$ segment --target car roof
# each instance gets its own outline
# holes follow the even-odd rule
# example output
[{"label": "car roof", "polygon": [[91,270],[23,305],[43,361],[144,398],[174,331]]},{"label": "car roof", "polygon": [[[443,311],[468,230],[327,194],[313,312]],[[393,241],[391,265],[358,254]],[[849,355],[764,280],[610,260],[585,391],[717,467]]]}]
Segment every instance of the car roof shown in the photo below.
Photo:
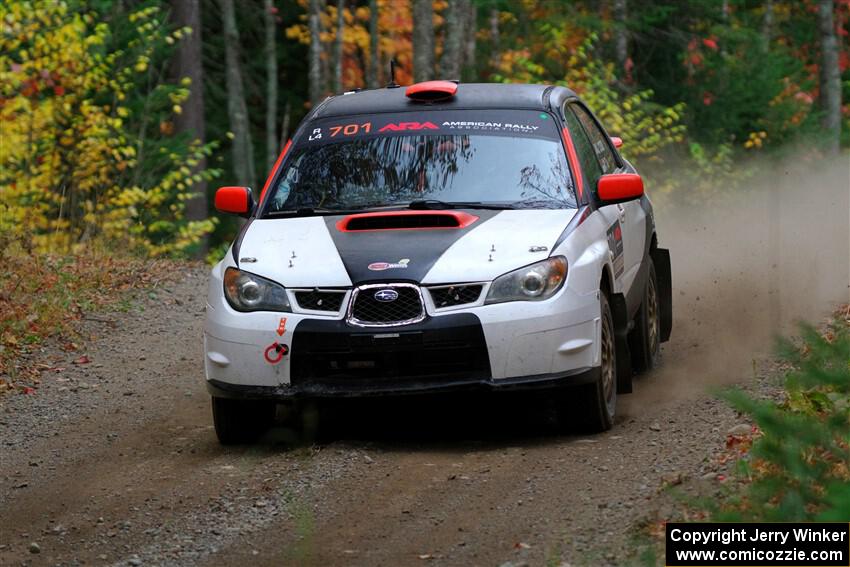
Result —
[{"label": "car roof", "polygon": [[535,84],[471,83],[459,83],[456,95],[449,100],[429,103],[412,100],[405,95],[406,87],[390,87],[378,89],[355,91],[328,98],[319,105],[309,118],[313,119],[336,116],[421,110],[488,109],[511,109],[550,110],[552,94],[557,94],[557,100],[574,97],[575,93],[565,87]]}]

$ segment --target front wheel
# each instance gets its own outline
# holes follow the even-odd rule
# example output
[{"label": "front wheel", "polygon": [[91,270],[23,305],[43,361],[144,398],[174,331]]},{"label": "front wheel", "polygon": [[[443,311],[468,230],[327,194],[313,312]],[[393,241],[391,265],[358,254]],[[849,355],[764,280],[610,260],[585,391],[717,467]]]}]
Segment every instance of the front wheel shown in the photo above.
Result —
[{"label": "front wheel", "polygon": [[594,432],[601,432],[609,430],[613,424],[616,408],[617,394],[616,373],[617,355],[615,341],[613,316],[606,293],[600,291],[601,326],[600,339],[600,372],[593,382],[579,387],[575,390],[567,392],[569,399],[568,410],[576,424],[583,430]]},{"label": "front wheel", "polygon": [[215,429],[219,441],[222,445],[227,445],[252,442],[258,438],[270,427],[274,419],[276,403],[262,400],[246,400],[212,397],[212,410]]}]

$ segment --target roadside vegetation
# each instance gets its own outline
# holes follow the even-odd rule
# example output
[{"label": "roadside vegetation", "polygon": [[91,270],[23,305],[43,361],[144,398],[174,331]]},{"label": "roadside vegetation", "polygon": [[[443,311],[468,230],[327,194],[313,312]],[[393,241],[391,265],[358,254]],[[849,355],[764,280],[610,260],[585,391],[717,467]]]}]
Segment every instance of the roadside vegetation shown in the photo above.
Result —
[{"label": "roadside vegetation", "polygon": [[780,348],[781,358],[788,367],[782,382],[782,397],[778,400],[762,400],[738,389],[723,395],[731,404],[754,421],[754,433],[745,446],[744,456],[739,462],[729,496],[710,509],[712,518],[721,521],[751,521],[772,522],[795,521],[850,521],[850,306],[844,305],[826,328],[820,331],[810,326],[802,325],[800,341],[782,341]]},{"label": "roadside vegetation", "polygon": [[631,565],[650,565],[663,564],[666,522],[671,521],[704,522],[755,522],[850,521],[850,305],[843,305],[835,311],[829,322],[819,328],[802,324],[797,338],[778,340],[774,370],[765,379],[765,389],[751,384],[718,393],[751,425],[741,423],[728,432],[725,450],[710,459],[730,472],[712,473],[702,480],[678,478],[664,488],[675,503],[668,518],[648,517],[633,531]]},{"label": "roadside vegetation", "polygon": [[104,309],[130,310],[132,296],[143,289],[156,287],[159,283],[173,278],[178,264],[168,259],[150,259],[88,248],[75,254],[40,254],[22,249],[20,243],[0,239],[0,395],[11,390],[26,394],[34,392],[40,381],[41,373],[50,369],[35,357],[25,356],[43,345],[46,339],[55,339],[59,348],[70,353],[81,350],[85,337],[77,333],[80,320],[99,320],[97,313]]}]

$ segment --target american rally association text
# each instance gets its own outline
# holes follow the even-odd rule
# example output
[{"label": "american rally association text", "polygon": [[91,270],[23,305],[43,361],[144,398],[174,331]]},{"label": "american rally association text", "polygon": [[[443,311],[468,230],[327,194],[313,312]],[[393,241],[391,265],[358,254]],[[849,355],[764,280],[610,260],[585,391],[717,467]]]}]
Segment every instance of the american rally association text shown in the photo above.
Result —
[{"label": "american rally association text", "polygon": [[728,529],[716,529],[709,531],[683,531],[676,527],[669,533],[672,541],[683,541],[697,544],[717,542],[727,545],[732,542],[744,542],[751,541],[774,542],[786,544],[792,536],[794,542],[841,542],[846,540],[847,532],[826,529],[798,528],[790,530],[765,530],[758,528],[750,528],[744,526]]}]

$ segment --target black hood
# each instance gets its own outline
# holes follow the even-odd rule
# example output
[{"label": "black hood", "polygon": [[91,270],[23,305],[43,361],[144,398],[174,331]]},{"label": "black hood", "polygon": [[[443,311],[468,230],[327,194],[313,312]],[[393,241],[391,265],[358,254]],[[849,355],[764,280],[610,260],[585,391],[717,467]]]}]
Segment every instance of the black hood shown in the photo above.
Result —
[{"label": "black hood", "polygon": [[479,219],[466,226],[455,228],[417,228],[362,230],[343,230],[339,225],[346,217],[337,216],[325,217],[329,232],[353,284],[358,285],[371,282],[398,281],[421,282],[437,261],[456,241],[500,212],[489,210],[468,211]]}]

